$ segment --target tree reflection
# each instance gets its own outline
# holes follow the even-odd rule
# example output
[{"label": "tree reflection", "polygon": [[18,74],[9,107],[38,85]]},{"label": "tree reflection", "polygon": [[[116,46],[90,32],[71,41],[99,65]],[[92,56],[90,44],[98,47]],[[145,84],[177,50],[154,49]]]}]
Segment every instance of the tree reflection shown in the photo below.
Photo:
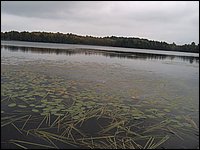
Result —
[{"label": "tree reflection", "polygon": [[62,55],[60,54],[70,55],[68,56],[73,55],[81,54],[88,55],[101,55],[107,57],[114,58],[116,57],[122,59],[138,59],[149,60],[147,59],[156,60],[161,60],[168,59],[172,60],[176,58],[189,62],[191,64],[195,62],[195,63],[199,63],[199,57],[189,56],[180,56],[160,54],[141,53],[137,52],[133,52],[115,51],[104,50],[90,49],[83,49],[79,48],[73,49],[58,49],[44,48],[28,47],[10,46],[5,45],[1,45],[1,48],[12,51],[18,51],[35,53],[46,54],[46,53],[51,54]]}]

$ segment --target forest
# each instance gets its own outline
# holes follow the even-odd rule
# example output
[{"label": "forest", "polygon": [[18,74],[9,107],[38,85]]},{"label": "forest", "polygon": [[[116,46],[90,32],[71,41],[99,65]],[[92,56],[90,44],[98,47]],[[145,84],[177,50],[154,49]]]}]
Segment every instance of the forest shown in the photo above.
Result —
[{"label": "forest", "polygon": [[21,32],[15,31],[11,31],[7,32],[1,32],[1,40],[14,40],[19,41],[40,42],[54,43],[75,44],[84,44],[89,45],[108,46],[129,48],[149,49],[158,50],[176,51],[187,52],[199,53],[199,43],[197,46],[194,41],[190,43],[192,44],[177,45],[173,42],[172,44],[162,41],[157,41],[140,38],[132,37],[119,37],[115,36],[97,37],[90,36],[86,35],[87,36],[82,36],[70,33],[64,34],[59,32],[55,33],[49,32],[29,32],[25,31]]}]

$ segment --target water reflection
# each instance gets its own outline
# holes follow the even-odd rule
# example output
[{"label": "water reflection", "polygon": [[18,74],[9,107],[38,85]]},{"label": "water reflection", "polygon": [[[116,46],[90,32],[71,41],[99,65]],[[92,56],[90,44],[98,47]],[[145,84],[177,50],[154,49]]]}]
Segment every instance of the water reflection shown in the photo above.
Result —
[{"label": "water reflection", "polygon": [[141,59],[145,60],[150,59],[157,59],[161,60],[168,59],[172,60],[177,58],[190,63],[190,64],[195,63],[199,63],[199,57],[187,56],[177,56],[173,55],[155,54],[146,53],[128,52],[110,51],[105,50],[87,49],[78,48],[74,49],[55,49],[45,48],[27,47],[11,46],[5,45],[1,45],[1,48],[12,51],[18,51],[35,53],[44,54],[48,53],[49,54],[54,54],[59,55],[61,54],[70,55],[68,56],[73,55],[81,54],[88,55],[100,55],[108,57],[113,58],[115,57],[125,59],[123,58],[130,59]]}]

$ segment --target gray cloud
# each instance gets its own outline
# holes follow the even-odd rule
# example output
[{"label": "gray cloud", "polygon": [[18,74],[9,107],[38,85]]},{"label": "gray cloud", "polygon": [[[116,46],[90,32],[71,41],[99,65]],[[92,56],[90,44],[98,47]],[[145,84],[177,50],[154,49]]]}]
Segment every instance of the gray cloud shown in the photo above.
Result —
[{"label": "gray cloud", "polygon": [[170,43],[174,42],[178,44],[190,43],[194,41],[199,44],[199,1],[193,1],[171,2],[163,1],[165,2],[143,1],[139,2],[135,1],[117,2],[112,1],[88,2],[67,1],[63,2],[51,1],[48,2],[44,1],[32,2],[34,1],[9,1],[2,1],[1,19],[1,31],[17,30],[21,31],[25,30],[32,31],[43,31],[62,32],[66,33],[69,32],[81,35],[106,36],[114,35],[117,36],[130,36],[166,41]]}]

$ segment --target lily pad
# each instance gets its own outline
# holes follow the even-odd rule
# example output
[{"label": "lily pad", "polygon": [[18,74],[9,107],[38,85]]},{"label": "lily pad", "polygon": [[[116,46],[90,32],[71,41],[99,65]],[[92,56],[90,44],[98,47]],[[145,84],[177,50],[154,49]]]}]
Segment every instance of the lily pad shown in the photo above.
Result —
[{"label": "lily pad", "polygon": [[68,95],[64,95],[61,97],[65,98],[69,98],[69,96]]},{"label": "lily pad", "polygon": [[138,120],[136,119],[143,119],[147,117],[143,116],[134,116],[134,119]]},{"label": "lily pad", "polygon": [[42,116],[46,115],[45,116],[49,114],[50,113],[45,112],[41,113]]},{"label": "lily pad", "polygon": [[147,117],[153,119],[154,118],[158,118],[152,115],[146,115]]},{"label": "lily pad", "polygon": [[55,111],[59,111],[61,109],[55,108],[57,109],[53,109],[50,111],[54,112]]},{"label": "lily pad", "polygon": [[168,109],[164,109],[165,112],[170,112],[170,110]]},{"label": "lily pad", "polygon": [[161,117],[162,117],[166,114],[162,113],[157,113],[156,116]]},{"label": "lily pad", "polygon": [[28,106],[22,105],[18,105],[18,107],[22,108],[26,108]]},{"label": "lily pad", "polygon": [[56,113],[53,115],[58,116],[64,116],[64,114]]},{"label": "lily pad", "polygon": [[38,112],[40,111],[36,109],[32,109],[33,112]]},{"label": "lily pad", "polygon": [[42,108],[46,106],[43,105],[39,105],[35,106],[35,108]]},{"label": "lily pad", "polygon": [[16,103],[12,103],[7,106],[9,107],[15,107],[16,105]]}]

